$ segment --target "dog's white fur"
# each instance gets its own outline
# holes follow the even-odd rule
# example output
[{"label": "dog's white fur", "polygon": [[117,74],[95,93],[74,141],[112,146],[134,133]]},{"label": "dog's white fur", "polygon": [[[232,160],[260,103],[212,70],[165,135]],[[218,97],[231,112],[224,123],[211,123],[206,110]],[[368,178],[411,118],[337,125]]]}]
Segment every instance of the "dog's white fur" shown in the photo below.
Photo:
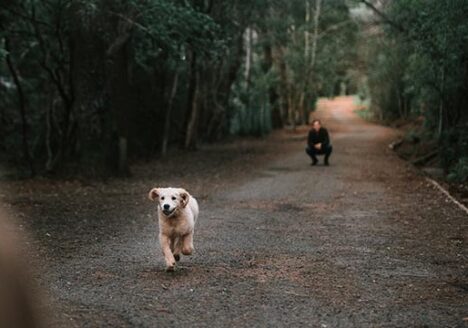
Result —
[{"label": "dog's white fur", "polygon": [[149,193],[149,199],[158,203],[159,237],[162,251],[165,259],[167,271],[173,271],[176,263],[180,258],[180,254],[190,255],[194,252],[193,241],[194,228],[199,212],[197,200],[184,189],[180,188],[153,188]]}]

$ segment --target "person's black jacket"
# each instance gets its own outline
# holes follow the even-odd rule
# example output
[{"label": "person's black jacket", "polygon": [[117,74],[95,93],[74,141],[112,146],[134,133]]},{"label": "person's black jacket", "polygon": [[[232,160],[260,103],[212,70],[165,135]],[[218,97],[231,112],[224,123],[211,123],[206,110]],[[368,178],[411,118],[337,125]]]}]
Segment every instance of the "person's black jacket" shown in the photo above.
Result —
[{"label": "person's black jacket", "polygon": [[321,143],[322,145],[322,149],[327,147],[330,143],[329,135],[327,129],[322,127],[321,127],[319,131],[317,132],[313,129],[312,128],[309,132],[308,139],[308,146],[312,148],[315,144]]}]

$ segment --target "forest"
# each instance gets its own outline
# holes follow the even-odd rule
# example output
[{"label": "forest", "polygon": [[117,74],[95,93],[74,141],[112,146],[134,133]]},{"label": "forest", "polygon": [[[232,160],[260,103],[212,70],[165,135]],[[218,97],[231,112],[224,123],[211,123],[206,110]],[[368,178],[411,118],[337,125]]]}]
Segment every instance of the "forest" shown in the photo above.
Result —
[{"label": "forest", "polygon": [[443,168],[460,182],[468,178],[467,88],[468,84],[468,23],[465,16],[468,6],[465,0],[254,0],[215,1],[211,0],[43,0],[6,0],[0,10],[0,161],[23,176],[75,174],[125,176],[131,173],[131,162],[164,158],[170,149],[196,150],[200,145],[242,136],[263,137],[272,130],[306,124],[318,98],[347,94],[357,94],[374,118],[387,123],[400,119],[423,121],[417,139],[430,140]]},{"label": "forest", "polygon": [[0,6],[0,327],[468,327],[468,0],[2,0]]}]

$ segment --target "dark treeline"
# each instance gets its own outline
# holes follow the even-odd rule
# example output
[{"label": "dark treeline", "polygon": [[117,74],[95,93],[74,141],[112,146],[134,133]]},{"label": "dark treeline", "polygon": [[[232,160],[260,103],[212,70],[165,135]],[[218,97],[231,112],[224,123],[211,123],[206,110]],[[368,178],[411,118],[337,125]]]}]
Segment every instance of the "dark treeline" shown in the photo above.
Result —
[{"label": "dark treeline", "polygon": [[219,0],[117,0],[6,0],[0,8],[0,162],[27,174],[56,174],[85,172],[92,175],[129,173],[129,163],[138,159],[163,158],[169,148],[196,149],[200,143],[217,141],[230,136],[242,135],[263,136],[272,129],[306,123],[318,97],[357,93],[369,102],[373,116],[382,121],[423,119],[423,126],[415,139],[433,142],[432,154],[439,154],[440,163],[451,176],[460,181],[468,179],[468,22],[465,14],[468,10],[468,2],[464,0]]},{"label": "dark treeline", "polygon": [[141,1],[123,0],[8,0],[0,7],[0,122],[0,158],[2,162],[32,174],[68,173],[72,172],[128,174],[130,161],[141,158],[165,157],[169,146],[195,150],[200,142],[212,142],[230,135],[264,135],[274,128],[305,123],[318,96],[330,96],[344,90],[344,86],[356,89],[347,74],[355,59],[354,44],[358,27],[350,17],[350,10],[345,0],[294,0],[290,1],[270,0],[145,0]]}]

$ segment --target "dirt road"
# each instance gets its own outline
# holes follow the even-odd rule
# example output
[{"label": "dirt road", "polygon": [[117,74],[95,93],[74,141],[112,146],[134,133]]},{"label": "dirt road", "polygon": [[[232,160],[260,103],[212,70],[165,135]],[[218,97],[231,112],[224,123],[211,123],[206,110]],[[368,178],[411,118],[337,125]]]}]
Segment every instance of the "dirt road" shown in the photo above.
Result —
[{"label": "dirt road", "polygon": [[[165,162],[142,164],[135,168],[134,178],[95,183],[38,181],[8,183],[2,197],[37,240],[33,243],[41,269],[36,273],[41,286],[50,291],[51,320],[56,326],[101,327],[137,326],[142,327],[184,326],[194,327],[465,327],[468,314],[468,268],[467,235],[468,217],[425,182],[424,178],[386,147],[395,135],[394,130],[364,122],[354,114],[352,98],[338,98],[333,101],[322,101],[316,114],[330,130],[334,149],[330,166],[311,167],[304,151],[305,133],[277,133],[262,141],[250,140],[208,147],[196,153],[174,154]],[[155,185],[185,186],[200,200],[201,212],[195,236],[195,256],[183,259],[176,273],[166,273],[158,245],[154,206],[146,200],[146,193]]]}]

